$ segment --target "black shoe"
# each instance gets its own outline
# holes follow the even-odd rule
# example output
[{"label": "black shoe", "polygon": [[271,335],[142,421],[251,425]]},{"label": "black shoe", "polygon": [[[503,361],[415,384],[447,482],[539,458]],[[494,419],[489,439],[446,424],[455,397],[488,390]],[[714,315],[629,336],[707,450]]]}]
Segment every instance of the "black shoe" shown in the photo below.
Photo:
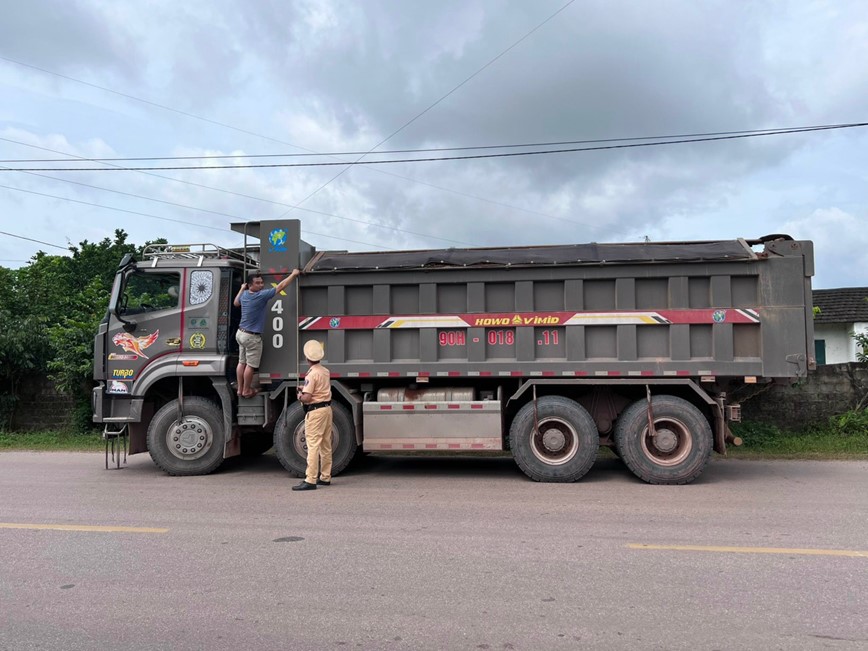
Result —
[{"label": "black shoe", "polygon": [[299,491],[314,490],[317,488],[316,484],[307,483],[306,481],[303,481],[298,484],[292,487],[292,491]]},{"label": "black shoe", "polygon": [[331,482],[332,481],[327,481],[320,479],[318,479],[316,483],[319,486],[330,486]]}]

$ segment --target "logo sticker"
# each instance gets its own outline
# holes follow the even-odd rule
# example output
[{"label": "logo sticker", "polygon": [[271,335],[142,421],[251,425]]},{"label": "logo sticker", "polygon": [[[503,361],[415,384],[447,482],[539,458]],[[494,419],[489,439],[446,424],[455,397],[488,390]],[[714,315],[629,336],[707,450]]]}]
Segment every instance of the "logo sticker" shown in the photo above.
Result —
[{"label": "logo sticker", "polygon": [[195,317],[190,319],[189,324],[191,328],[208,328],[208,319],[206,318]]},{"label": "logo sticker", "polygon": [[194,333],[190,336],[189,343],[191,348],[196,349],[201,349],[205,348],[206,344],[206,338],[205,334],[201,333]]},{"label": "logo sticker", "polygon": [[334,317],[330,319],[329,323],[330,327],[334,328],[338,328],[340,325],[340,319],[336,317]]},{"label": "logo sticker", "polygon": [[135,372],[133,369],[112,369],[112,377],[117,378],[130,378],[134,376]]},{"label": "logo sticker", "polygon": [[279,228],[271,231],[268,236],[268,240],[272,251],[277,252],[287,252],[286,241],[287,234],[285,230]]},{"label": "logo sticker", "polygon": [[113,394],[129,394],[129,387],[127,382],[112,380],[106,389],[106,393]]},{"label": "logo sticker", "polygon": [[107,356],[109,361],[134,361],[138,359],[138,355],[132,354],[121,354],[111,353]]},{"label": "logo sticker", "polygon": [[712,318],[715,323],[723,323],[726,319],[726,310],[717,310],[712,313]]},{"label": "logo sticker", "polygon": [[130,353],[134,353],[146,359],[150,359],[145,355],[143,351],[155,343],[159,335],[159,329],[150,335],[139,337],[135,337],[128,333],[124,332],[115,334],[111,341],[117,346],[120,346],[123,350]]}]

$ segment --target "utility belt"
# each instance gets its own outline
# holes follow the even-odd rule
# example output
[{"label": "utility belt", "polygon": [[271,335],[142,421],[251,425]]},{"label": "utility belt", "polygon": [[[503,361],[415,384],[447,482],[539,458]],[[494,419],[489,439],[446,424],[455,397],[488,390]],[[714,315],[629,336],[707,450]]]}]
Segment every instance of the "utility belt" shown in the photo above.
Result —
[{"label": "utility belt", "polygon": [[323,402],[304,405],[302,405],[304,413],[307,413],[313,410],[331,406],[331,401],[327,401]]},{"label": "utility belt", "polygon": [[244,333],[257,336],[261,336],[261,333],[257,332],[255,332],[239,327],[238,330]]}]

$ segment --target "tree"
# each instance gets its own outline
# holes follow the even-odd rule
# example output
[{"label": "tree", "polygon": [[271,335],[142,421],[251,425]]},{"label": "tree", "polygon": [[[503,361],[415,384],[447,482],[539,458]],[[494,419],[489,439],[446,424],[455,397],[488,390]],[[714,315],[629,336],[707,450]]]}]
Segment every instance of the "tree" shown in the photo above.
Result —
[{"label": "tree", "polygon": [[50,346],[45,332],[44,323],[29,312],[28,307],[17,290],[17,271],[0,266],[0,323],[4,324],[0,330],[0,427],[9,428],[18,398],[19,383],[25,375],[43,370],[50,355]]},{"label": "tree", "polygon": [[69,246],[71,256],[56,256],[38,252],[26,267],[16,270],[2,269],[0,296],[0,321],[6,324],[0,333],[0,408],[0,415],[8,426],[17,396],[18,383],[25,374],[48,371],[60,390],[76,398],[81,407],[80,412],[88,414],[78,426],[89,424],[89,388],[93,361],[93,342],[99,323],[105,315],[117,264],[125,253],[135,253],[136,247],[126,242],[127,234],[119,228],[112,239],[106,238],[96,244],[84,240],[77,246]]}]

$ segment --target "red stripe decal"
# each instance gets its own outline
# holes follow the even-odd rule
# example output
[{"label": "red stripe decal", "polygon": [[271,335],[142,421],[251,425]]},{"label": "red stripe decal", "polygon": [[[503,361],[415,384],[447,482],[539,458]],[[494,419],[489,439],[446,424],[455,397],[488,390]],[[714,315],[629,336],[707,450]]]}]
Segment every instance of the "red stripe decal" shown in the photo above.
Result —
[{"label": "red stripe decal", "polygon": [[428,449],[436,449],[438,445],[434,444],[425,444],[425,448]]},{"label": "red stripe decal", "polygon": [[390,405],[381,405],[380,408],[380,410],[392,410],[393,407]]},{"label": "red stripe decal", "polygon": [[510,371],[510,375],[513,376],[522,376],[523,374],[523,372],[519,371]]},{"label": "red stripe decal", "polygon": [[554,376],[556,372],[552,371],[543,371],[542,374],[544,376]]},{"label": "red stripe decal", "polygon": [[456,404],[451,404],[447,405],[448,410],[449,409],[459,409],[460,407],[460,405]]},{"label": "red stripe decal", "polygon": [[614,371],[610,370],[611,371],[607,371],[607,375],[610,376],[620,376],[622,372],[618,371]]},{"label": "red stripe decal", "polygon": [[688,376],[691,374],[690,371],[686,370],[678,370],[677,372],[676,370],[676,375],[681,376]]},{"label": "red stripe decal", "polygon": [[402,409],[405,410],[414,410],[416,406],[412,405],[402,405]]},{"label": "red stripe decal", "polygon": [[419,377],[428,377],[430,376],[430,372],[425,371],[421,371],[416,374]]},{"label": "red stripe decal", "polygon": [[401,373],[397,372],[388,372],[388,376],[391,377],[399,377]]},{"label": "red stripe decal", "polygon": [[435,410],[439,407],[436,405],[425,405],[425,409],[431,409]]},{"label": "red stripe decal", "polygon": [[654,372],[649,370],[645,370],[641,371],[641,373],[642,376],[653,376],[654,374]]},{"label": "red stripe decal", "polygon": [[480,449],[484,448],[484,444],[476,443],[472,443],[470,447],[474,449]]},{"label": "red stripe decal", "polygon": [[393,326],[400,321],[405,322],[397,327],[409,329],[435,328],[439,329],[481,327],[497,328],[504,327],[527,327],[538,326],[547,327],[562,326],[573,318],[573,325],[582,325],[583,320],[591,319],[593,323],[600,325],[615,325],[630,319],[637,325],[652,327],[671,324],[707,324],[726,323],[759,324],[761,320],[760,310],[740,308],[704,308],[705,309],[617,310],[596,311],[590,310],[555,312],[528,312],[421,315],[417,314],[389,315],[299,315],[298,322],[307,330],[369,330]]},{"label": "red stripe decal", "polygon": [[404,449],[415,449],[415,445],[413,444],[403,444],[402,447]]},{"label": "red stripe decal", "polygon": [[451,443],[449,443],[448,446],[449,449],[459,449],[461,448],[461,444]]},{"label": "red stripe decal", "polygon": [[449,371],[448,374],[448,376],[459,376],[461,372],[457,371]]},{"label": "red stripe decal", "polygon": [[482,405],[478,404],[472,404],[471,407],[471,409],[482,409],[483,407]]}]

